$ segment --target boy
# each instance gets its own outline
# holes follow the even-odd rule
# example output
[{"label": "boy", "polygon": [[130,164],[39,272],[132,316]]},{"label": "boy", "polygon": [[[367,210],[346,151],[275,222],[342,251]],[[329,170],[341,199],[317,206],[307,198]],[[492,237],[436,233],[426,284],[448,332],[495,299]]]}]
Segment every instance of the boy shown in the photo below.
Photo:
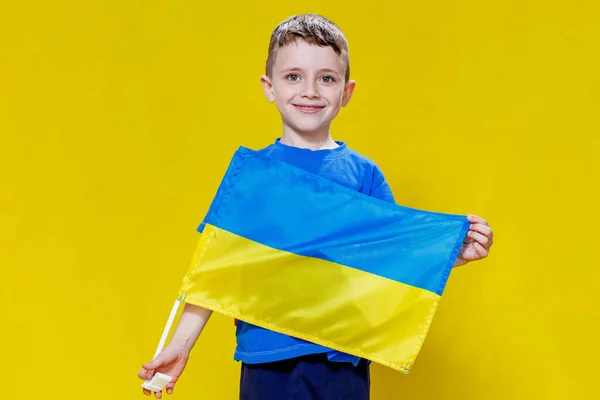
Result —
[{"label": "boy", "polygon": [[[347,147],[345,143],[334,141],[330,134],[330,126],[340,109],[349,103],[356,84],[350,78],[348,46],[344,35],[334,23],[318,15],[297,15],[279,23],[271,37],[265,75],[260,78],[267,101],[275,102],[283,122],[283,135],[272,144],[260,152],[365,194],[394,203],[392,192],[381,171],[373,162]],[[286,400],[291,399],[349,399],[364,400],[370,397],[369,361],[239,321],[236,329],[237,343],[234,359],[242,362],[240,393],[241,400],[264,399]],[[142,379],[150,379],[153,371],[163,372],[175,378],[165,387],[168,394],[172,393],[175,382],[183,371],[194,343],[211,315],[211,311],[187,303],[170,343],[156,359],[144,365],[138,376]],[[470,215],[471,228],[461,249],[455,266],[486,257],[492,242],[492,231],[483,219]],[[161,398],[163,393],[157,392],[156,397]],[[151,395],[150,391],[144,390],[144,394]]]}]

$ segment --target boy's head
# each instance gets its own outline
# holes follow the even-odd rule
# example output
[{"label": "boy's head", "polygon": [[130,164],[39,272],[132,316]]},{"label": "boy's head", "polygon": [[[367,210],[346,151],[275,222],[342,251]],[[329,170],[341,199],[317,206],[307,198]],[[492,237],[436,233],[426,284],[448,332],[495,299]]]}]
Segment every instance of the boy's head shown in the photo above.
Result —
[{"label": "boy's head", "polygon": [[350,73],[349,65],[348,44],[341,30],[332,22],[321,16],[313,14],[302,14],[285,19],[274,30],[271,37],[265,75],[261,79],[266,97],[271,102],[276,102],[284,124],[284,134],[292,132],[299,134],[328,134],[330,124],[341,108],[349,102],[356,83],[349,79]]},{"label": "boy's head", "polygon": [[312,45],[324,47],[331,47],[338,56],[344,61],[345,67],[344,78],[347,83],[350,78],[350,72],[348,42],[339,27],[333,22],[322,16],[314,14],[301,14],[289,18],[279,23],[272,33],[268,51],[268,56],[266,64],[266,75],[271,77],[273,72],[273,66],[279,49],[284,47],[300,39]]}]

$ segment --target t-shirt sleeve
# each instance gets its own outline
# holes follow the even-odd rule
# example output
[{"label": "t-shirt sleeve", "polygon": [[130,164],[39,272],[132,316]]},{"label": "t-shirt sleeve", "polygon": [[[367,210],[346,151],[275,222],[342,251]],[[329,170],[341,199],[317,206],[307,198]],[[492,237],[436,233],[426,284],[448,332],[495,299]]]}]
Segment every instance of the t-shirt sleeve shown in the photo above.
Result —
[{"label": "t-shirt sleeve", "polygon": [[371,196],[388,202],[395,203],[395,199],[392,192],[391,188],[386,180],[384,175],[381,170],[377,167],[375,167],[373,173],[373,177],[370,195]]}]

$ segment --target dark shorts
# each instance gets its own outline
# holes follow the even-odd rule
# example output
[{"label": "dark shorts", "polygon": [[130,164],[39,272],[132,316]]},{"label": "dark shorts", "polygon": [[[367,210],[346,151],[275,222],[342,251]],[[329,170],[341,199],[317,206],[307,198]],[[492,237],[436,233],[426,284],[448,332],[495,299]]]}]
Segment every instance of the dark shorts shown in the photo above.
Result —
[{"label": "dark shorts", "polygon": [[369,365],[366,360],[361,360],[356,367],[349,363],[328,361],[325,354],[307,356],[276,362],[260,364],[242,364],[240,387],[240,400],[369,400],[370,384]]}]

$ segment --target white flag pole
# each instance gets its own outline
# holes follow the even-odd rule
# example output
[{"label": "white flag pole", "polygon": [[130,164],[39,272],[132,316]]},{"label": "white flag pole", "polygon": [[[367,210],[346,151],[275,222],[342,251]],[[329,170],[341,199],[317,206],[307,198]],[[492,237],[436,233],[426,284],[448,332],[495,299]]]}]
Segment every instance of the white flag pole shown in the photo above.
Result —
[{"label": "white flag pole", "polygon": [[[165,345],[166,339],[171,329],[173,322],[178,310],[181,301],[181,297],[176,299],[173,306],[167,322],[154,355],[153,360],[159,355]],[[160,373],[156,373],[151,380],[145,380],[142,386],[146,389],[157,392],[162,390],[171,380],[171,377],[165,374]]]}]

